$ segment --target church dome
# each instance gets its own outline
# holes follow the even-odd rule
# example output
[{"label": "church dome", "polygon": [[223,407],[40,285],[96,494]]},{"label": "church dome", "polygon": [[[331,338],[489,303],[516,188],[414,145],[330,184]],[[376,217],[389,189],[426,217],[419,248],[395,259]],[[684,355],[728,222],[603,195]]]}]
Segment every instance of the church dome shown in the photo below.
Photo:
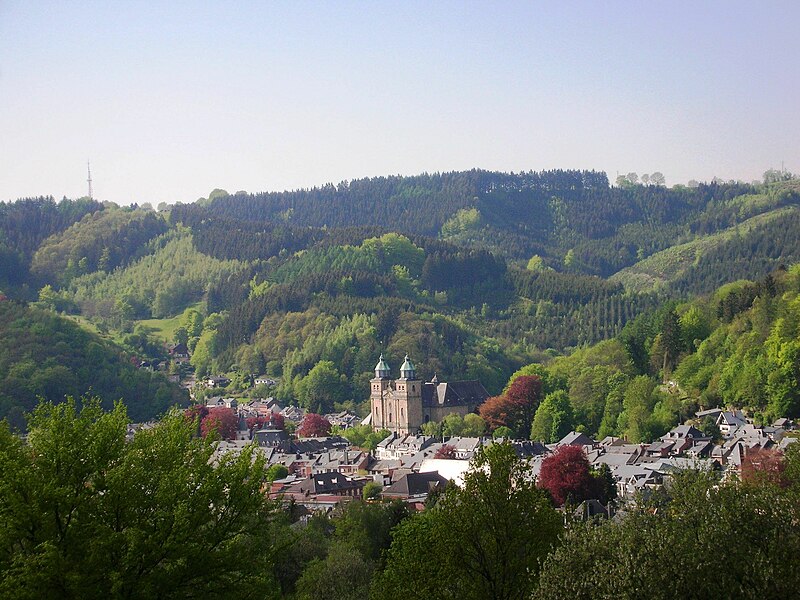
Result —
[{"label": "church dome", "polygon": [[416,379],[416,370],[409,358],[406,354],[404,362],[400,368],[401,378],[406,379]]},{"label": "church dome", "polygon": [[375,368],[375,374],[376,378],[389,378],[390,374],[390,370],[388,364],[384,360],[382,353]]}]

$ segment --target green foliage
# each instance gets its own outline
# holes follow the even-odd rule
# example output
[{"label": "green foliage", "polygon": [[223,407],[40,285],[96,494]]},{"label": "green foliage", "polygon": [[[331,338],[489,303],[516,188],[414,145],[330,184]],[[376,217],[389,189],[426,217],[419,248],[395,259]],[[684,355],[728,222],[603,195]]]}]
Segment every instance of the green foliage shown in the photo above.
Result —
[{"label": "green foliage", "polygon": [[[84,315],[107,319],[118,324],[127,319],[171,316],[179,313],[203,296],[211,282],[242,269],[244,264],[234,261],[220,261],[201,254],[193,248],[191,234],[185,230],[178,229],[169,232],[149,242],[147,246],[148,254],[126,268],[107,274],[99,272],[76,278],[69,287]],[[131,308],[130,314],[121,314],[115,309],[114,302],[124,300]]]},{"label": "green foliage", "polygon": [[495,598],[520,599],[529,597],[537,581],[540,561],[556,543],[562,526],[560,517],[551,507],[546,494],[533,485],[526,463],[520,462],[511,444],[495,444],[475,454],[472,469],[465,477],[463,487],[449,486],[434,508],[404,521],[394,532],[385,570],[376,577],[371,597],[375,599],[404,597],[410,600],[425,598],[437,599],[452,598],[472,599]]},{"label": "green foliage", "polygon": [[447,239],[461,237],[481,227],[481,216],[480,211],[476,208],[467,208],[459,210],[449,219],[442,225],[440,234],[443,239]]},{"label": "green foliage", "polygon": [[526,267],[527,271],[539,271],[546,270],[546,266],[542,258],[538,255],[533,255],[528,261]]},{"label": "green foliage", "polygon": [[276,480],[285,478],[289,474],[288,470],[284,465],[280,464],[272,464],[267,468],[265,472],[265,476],[267,481],[272,482]]},{"label": "green foliage", "polygon": [[305,569],[296,586],[297,591],[295,597],[299,600],[362,600],[368,596],[374,565],[345,544],[333,544],[324,560],[317,560],[310,563]]},{"label": "green foliage", "polygon": [[[782,492],[774,486],[745,486],[732,481],[721,485],[716,476],[690,472],[677,478],[664,505],[658,511],[646,505],[635,509],[620,521],[572,526],[563,543],[545,562],[535,599],[575,598],[584,599],[622,597],[663,599],[681,597],[763,598],[791,596],[800,582],[793,558],[800,549],[800,538],[797,534],[798,504],[791,499],[791,492]],[[724,577],[720,577],[720,551],[725,555]]]},{"label": "green foliage", "polygon": [[346,380],[340,375],[332,361],[320,361],[309,371],[308,375],[302,378],[296,386],[298,399],[301,406],[313,412],[324,413],[332,412],[335,404],[342,402],[347,398]]},{"label": "green foliage", "polygon": [[470,413],[463,417],[455,412],[446,416],[440,423],[430,422],[423,424],[423,433],[440,437],[443,435],[447,437],[461,436],[462,437],[480,437],[484,435],[486,428],[486,423],[478,414]]},{"label": "green foliage", "polygon": [[498,439],[502,438],[505,439],[513,437],[513,431],[509,428],[505,426],[501,426],[497,428],[492,432],[492,439]]},{"label": "green foliage", "polygon": [[15,426],[24,427],[22,412],[32,411],[41,397],[56,403],[68,395],[77,396],[91,391],[109,399],[124,399],[131,417],[138,421],[154,418],[173,404],[185,401],[185,393],[167,381],[163,374],[137,370],[122,349],[87,331],[68,319],[37,308],[28,308],[12,302],[0,302],[0,418],[13,417]]},{"label": "green foliage", "polygon": [[149,240],[164,233],[167,229],[165,221],[152,212],[137,210],[113,208],[88,214],[65,231],[53,235],[41,244],[32,259],[31,271],[37,277],[63,286],[75,277],[96,271],[109,272],[129,262]]},{"label": "green foliage", "polygon": [[364,487],[363,492],[363,496],[365,500],[375,500],[379,499],[382,491],[383,487],[380,483],[373,481],[369,481]]},{"label": "green foliage", "polygon": [[553,443],[559,441],[573,429],[574,423],[573,411],[566,391],[558,390],[546,396],[537,409],[532,425],[530,435],[531,439],[548,443]]},{"label": "green foliage", "polygon": [[387,430],[372,431],[372,425],[357,425],[346,429],[338,431],[337,434],[345,438],[353,445],[369,451],[374,451],[378,443],[387,437],[391,433]]},{"label": "green foliage", "polygon": [[0,502],[4,508],[0,515],[0,594],[5,597],[24,598],[59,597],[103,598],[140,596],[185,597],[187,588],[204,597],[250,597],[254,588],[270,589],[267,536],[263,534],[269,526],[271,507],[259,489],[264,479],[264,462],[252,448],[211,461],[215,445],[193,435],[194,426],[178,414],[169,415],[155,428],[138,432],[132,442],[126,442],[127,416],[121,404],[105,413],[97,400],[83,400],[81,409],[71,400],[59,405],[43,404],[33,413],[27,445],[11,435],[6,427],[0,426]]}]

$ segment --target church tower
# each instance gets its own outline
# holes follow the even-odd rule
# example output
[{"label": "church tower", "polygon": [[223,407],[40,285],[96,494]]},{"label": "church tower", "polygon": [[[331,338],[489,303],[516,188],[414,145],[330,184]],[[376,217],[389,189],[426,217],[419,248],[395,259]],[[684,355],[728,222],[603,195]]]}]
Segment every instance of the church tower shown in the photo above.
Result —
[{"label": "church tower", "polygon": [[415,368],[407,354],[400,370],[401,378],[395,381],[395,389],[398,401],[398,418],[399,429],[407,433],[415,433],[421,426],[423,422],[422,391],[422,383],[417,377]]},{"label": "church tower", "polygon": [[388,396],[391,391],[391,387],[390,370],[381,353],[378,363],[375,368],[375,376],[371,381],[371,400],[372,420],[373,428],[377,430],[385,428],[389,429],[388,424],[389,411],[388,410],[390,402]]}]

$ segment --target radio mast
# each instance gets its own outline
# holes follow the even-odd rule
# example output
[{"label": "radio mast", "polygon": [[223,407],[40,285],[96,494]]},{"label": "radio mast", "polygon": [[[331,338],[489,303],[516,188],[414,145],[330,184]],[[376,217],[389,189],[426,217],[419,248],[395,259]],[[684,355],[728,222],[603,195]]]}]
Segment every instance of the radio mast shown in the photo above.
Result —
[{"label": "radio mast", "polygon": [[91,176],[90,164],[88,160],[87,159],[87,164],[88,180],[87,178],[88,186],[88,195],[89,199],[93,199],[92,179]]}]

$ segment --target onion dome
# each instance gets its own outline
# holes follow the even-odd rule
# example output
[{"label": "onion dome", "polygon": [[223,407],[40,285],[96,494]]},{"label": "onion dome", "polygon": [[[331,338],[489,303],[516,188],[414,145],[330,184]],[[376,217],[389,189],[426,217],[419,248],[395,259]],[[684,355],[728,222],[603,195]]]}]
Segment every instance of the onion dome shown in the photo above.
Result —
[{"label": "onion dome", "polygon": [[375,377],[382,379],[390,377],[390,370],[388,364],[384,360],[383,356],[381,353],[378,363],[375,368]]},{"label": "onion dome", "polygon": [[403,363],[400,369],[401,378],[404,379],[410,379],[408,380],[416,379],[416,370],[414,366],[409,359],[407,354]]}]

